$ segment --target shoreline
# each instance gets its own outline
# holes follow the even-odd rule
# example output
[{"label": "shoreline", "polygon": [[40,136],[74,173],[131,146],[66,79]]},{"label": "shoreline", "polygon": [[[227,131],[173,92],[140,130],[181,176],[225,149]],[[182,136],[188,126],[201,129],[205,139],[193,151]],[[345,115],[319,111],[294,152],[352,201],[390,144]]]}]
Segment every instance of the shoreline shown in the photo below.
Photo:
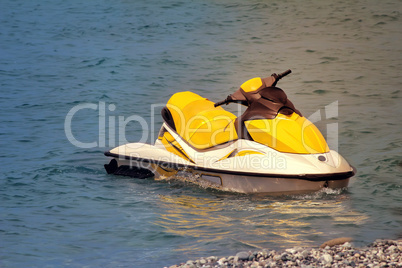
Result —
[{"label": "shoreline", "polygon": [[303,268],[324,267],[345,267],[349,268],[356,267],[367,267],[371,268],[390,267],[402,267],[402,239],[395,240],[383,239],[379,239],[364,247],[358,248],[354,247],[348,238],[339,238],[327,242],[316,248],[308,247],[309,248],[296,247],[278,251],[265,249],[252,252],[248,251],[238,252],[235,256],[219,257],[213,256],[200,258],[196,260],[188,260],[187,262],[165,267],[166,268],[219,268],[223,267],[244,268],[303,267]]}]

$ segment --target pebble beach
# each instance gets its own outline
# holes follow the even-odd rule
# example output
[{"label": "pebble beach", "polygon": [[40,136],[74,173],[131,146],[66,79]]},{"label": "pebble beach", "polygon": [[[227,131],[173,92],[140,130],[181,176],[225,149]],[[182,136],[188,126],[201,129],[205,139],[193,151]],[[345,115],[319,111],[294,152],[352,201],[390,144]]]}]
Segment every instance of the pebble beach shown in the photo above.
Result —
[{"label": "pebble beach", "polygon": [[280,251],[264,249],[257,251],[242,251],[233,256],[223,257],[212,256],[189,261],[176,265],[170,266],[164,268],[196,268],[200,267],[209,268],[222,267],[251,268],[296,267],[312,268],[315,267],[345,267],[349,268],[356,267],[368,267],[372,268],[387,267],[402,267],[402,240],[377,240],[366,247],[360,248],[354,247],[352,243],[348,242],[339,245],[331,245],[331,243],[324,243],[320,248],[308,248],[296,247]]}]

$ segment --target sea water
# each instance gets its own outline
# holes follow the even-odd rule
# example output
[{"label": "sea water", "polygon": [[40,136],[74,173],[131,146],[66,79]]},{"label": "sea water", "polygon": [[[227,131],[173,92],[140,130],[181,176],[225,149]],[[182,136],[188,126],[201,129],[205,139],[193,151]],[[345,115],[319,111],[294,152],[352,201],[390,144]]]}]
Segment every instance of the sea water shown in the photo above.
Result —
[{"label": "sea water", "polygon": [[[2,0],[0,4],[0,142],[1,146],[0,209],[0,267],[161,267],[204,256],[222,256],[246,250],[289,248],[293,246],[316,246],[332,238],[351,236],[358,245],[365,245],[378,238],[402,237],[402,123],[401,71],[402,67],[401,0],[318,1],[234,0],[203,1],[199,0],[49,1]],[[220,101],[250,78],[267,76],[291,68],[293,73],[278,83],[302,114],[313,119],[333,148],[339,151],[357,170],[347,190],[335,191],[328,190],[305,195],[269,196],[260,197],[228,193],[173,180],[154,181],[107,175],[103,167],[108,161],[103,152],[126,142],[153,141],[162,122],[159,111],[174,92],[190,90],[213,101]],[[237,113],[237,104],[224,107]]]}]

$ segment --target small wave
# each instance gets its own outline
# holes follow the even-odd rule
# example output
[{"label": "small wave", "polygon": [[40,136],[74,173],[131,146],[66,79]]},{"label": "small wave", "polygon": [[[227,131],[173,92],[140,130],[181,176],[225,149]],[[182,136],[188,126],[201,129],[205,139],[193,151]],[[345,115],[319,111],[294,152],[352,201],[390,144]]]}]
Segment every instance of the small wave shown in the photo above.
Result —
[{"label": "small wave", "polygon": [[341,196],[341,195],[346,193],[347,189],[347,188],[338,189],[326,188],[322,188],[322,189],[316,192],[305,194],[299,195],[295,195],[291,196],[292,198],[300,200],[318,200],[332,198],[336,197],[337,198],[345,198],[348,196]]},{"label": "small wave", "polygon": [[328,93],[328,91],[326,90],[314,90],[313,92],[317,94],[321,94],[320,95]]},{"label": "small wave", "polygon": [[101,59],[87,60],[83,60],[82,63],[87,64],[82,68],[88,68],[95,67],[101,65],[107,61],[107,58],[99,58]]},{"label": "small wave", "polygon": [[28,143],[33,141],[29,139],[21,139],[19,140],[17,141],[19,142],[24,143]]},{"label": "small wave", "polygon": [[111,99],[108,95],[104,94],[102,94],[102,97],[101,95],[100,100],[106,100]]},{"label": "small wave", "polygon": [[190,172],[182,171],[177,174],[172,176],[167,177],[163,176],[156,179],[156,180],[161,181],[163,181],[176,184],[173,186],[186,186],[191,183],[191,186],[195,185],[203,189],[211,189],[222,190],[217,186],[212,183],[205,180],[201,180],[199,175],[194,174]]},{"label": "small wave", "polygon": [[334,61],[340,59],[337,57],[322,57],[321,59],[325,60]]},{"label": "small wave", "polygon": [[382,95],[380,94],[370,94],[366,95],[366,97],[379,97]]},{"label": "small wave", "polygon": [[250,11],[255,10],[260,11],[260,10],[269,8],[269,6],[267,4],[263,3],[256,3],[258,4],[254,4],[250,6],[250,8],[251,6]]},{"label": "small wave", "polygon": [[39,104],[35,104],[23,103],[25,104],[18,105],[13,108],[25,108],[23,109],[30,108],[41,108],[46,106],[44,105]]},{"label": "small wave", "polygon": [[[393,14],[396,16],[393,16],[385,14],[377,15],[373,15],[373,18],[378,19],[382,19],[388,21],[394,21],[398,20],[399,16],[400,15],[398,11],[394,11]],[[380,23],[385,24],[384,22],[380,22]]]},{"label": "small wave", "polygon": [[310,80],[306,81],[304,81],[302,82],[306,84],[317,83],[323,83],[323,81],[319,80]]}]

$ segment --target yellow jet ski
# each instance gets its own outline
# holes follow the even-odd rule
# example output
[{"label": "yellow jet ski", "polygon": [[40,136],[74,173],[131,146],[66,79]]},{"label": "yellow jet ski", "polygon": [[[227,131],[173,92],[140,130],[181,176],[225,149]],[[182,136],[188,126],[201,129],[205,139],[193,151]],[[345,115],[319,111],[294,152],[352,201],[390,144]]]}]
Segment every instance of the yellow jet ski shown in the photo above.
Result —
[{"label": "yellow jet ski", "polygon": [[[104,154],[113,158],[105,167],[108,174],[125,175],[139,178],[172,176],[183,170],[193,173],[193,182],[228,191],[243,193],[276,193],[316,191],[326,187],[335,189],[348,187],[349,180],[355,173],[354,169],[340,154],[330,149],[318,128],[301,114],[287,97],[284,91],[276,86],[278,80],[292,72],[289,70],[281,74],[274,74],[266,78],[254,78],[247,81],[235,92],[222,101],[215,103],[192,92],[180,92],[173,95],[162,110],[163,123],[157,139],[153,145],[142,143],[131,143],[114,148]],[[219,106],[233,102],[249,107],[238,117]]]}]

